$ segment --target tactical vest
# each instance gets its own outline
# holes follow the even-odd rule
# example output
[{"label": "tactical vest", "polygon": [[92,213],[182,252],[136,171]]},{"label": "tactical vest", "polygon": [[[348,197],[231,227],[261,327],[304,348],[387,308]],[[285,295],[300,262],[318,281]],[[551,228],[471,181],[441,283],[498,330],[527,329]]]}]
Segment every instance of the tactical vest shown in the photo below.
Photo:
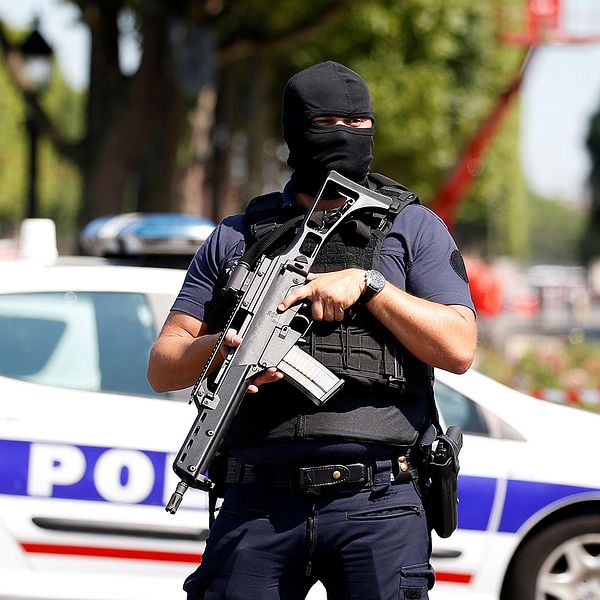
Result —
[{"label": "tactical vest", "polygon": [[[410,353],[366,309],[358,304],[346,311],[343,322],[314,322],[299,346],[345,380],[343,388],[322,407],[317,408],[291,385],[284,381],[262,386],[257,394],[245,399],[227,437],[228,446],[262,446],[271,441],[335,438],[400,445],[414,444],[420,430],[429,420],[429,409],[433,401],[432,381],[433,370]],[[326,241],[315,258],[311,272],[326,272],[349,268],[379,269],[381,246],[397,214],[408,204],[418,203],[418,198],[403,186],[381,175],[370,174],[368,187],[392,198],[388,212],[369,212],[340,226]],[[281,223],[295,216],[299,207],[282,207],[283,197],[279,192],[256,198],[250,202],[246,211],[246,248],[251,247]],[[266,253],[275,256],[288,245],[296,231],[292,228],[288,238],[281,239]]]}]

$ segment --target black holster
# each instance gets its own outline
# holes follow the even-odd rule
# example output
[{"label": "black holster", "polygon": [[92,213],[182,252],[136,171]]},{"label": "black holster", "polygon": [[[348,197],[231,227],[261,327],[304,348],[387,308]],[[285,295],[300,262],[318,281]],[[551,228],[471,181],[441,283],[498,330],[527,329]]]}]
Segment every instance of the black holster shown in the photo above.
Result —
[{"label": "black holster", "polygon": [[458,494],[457,481],[459,469],[458,456],[463,443],[462,432],[458,426],[450,426],[446,433],[437,435],[435,441],[425,453],[427,457],[425,468],[426,475],[422,487],[424,502],[430,526],[441,538],[448,538],[458,526]]}]

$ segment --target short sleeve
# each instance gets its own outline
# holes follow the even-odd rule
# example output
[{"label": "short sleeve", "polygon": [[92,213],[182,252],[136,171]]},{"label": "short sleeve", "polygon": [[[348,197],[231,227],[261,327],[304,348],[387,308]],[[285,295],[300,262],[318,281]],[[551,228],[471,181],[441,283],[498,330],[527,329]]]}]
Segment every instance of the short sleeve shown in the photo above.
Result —
[{"label": "short sleeve", "polygon": [[200,247],[193,258],[189,266],[180,292],[173,305],[171,310],[183,312],[199,319],[204,320],[216,302],[219,293],[229,268],[237,261],[244,251],[243,215],[234,215],[223,220]]},{"label": "short sleeve", "polygon": [[465,306],[475,311],[470,293],[467,274],[462,257],[453,238],[442,220],[427,208],[420,205],[409,205],[397,216],[389,233],[383,243],[381,253],[381,271],[390,282],[411,294],[438,303],[448,305],[452,304]]}]

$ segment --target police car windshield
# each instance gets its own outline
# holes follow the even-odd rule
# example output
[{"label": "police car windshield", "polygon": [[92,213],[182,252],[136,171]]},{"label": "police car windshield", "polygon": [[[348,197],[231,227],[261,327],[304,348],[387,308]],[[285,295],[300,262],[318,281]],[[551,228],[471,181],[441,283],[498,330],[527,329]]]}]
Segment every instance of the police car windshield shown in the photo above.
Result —
[{"label": "police car windshield", "polygon": [[148,354],[155,335],[153,320],[145,295],[137,293],[95,292],[70,292],[21,293],[0,295],[0,374],[6,376],[46,385],[93,391],[158,396],[146,382],[146,367]]}]

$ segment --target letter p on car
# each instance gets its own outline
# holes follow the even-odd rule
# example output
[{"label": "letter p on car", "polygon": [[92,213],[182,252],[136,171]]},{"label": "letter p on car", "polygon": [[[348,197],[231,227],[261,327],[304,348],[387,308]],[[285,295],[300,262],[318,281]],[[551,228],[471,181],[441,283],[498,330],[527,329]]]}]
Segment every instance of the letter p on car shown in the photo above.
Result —
[{"label": "letter p on car", "polygon": [[27,491],[28,495],[49,497],[53,495],[54,487],[58,485],[72,485],[81,480],[85,473],[86,465],[86,460],[82,451],[76,446],[33,443],[30,449],[30,454]]}]

